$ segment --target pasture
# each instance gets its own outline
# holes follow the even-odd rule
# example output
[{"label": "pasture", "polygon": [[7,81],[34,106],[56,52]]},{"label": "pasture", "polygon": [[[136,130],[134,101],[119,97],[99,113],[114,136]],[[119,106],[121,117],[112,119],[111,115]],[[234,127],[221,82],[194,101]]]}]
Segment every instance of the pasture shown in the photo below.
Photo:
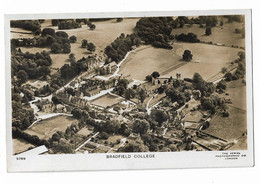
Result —
[{"label": "pasture", "polygon": [[44,120],[43,120],[40,122],[38,122],[31,127],[25,130],[25,132],[31,135],[36,135],[41,139],[47,139],[51,137],[55,132],[60,131],[64,132],[68,126],[72,124],[73,122],[77,122],[79,120],[77,120],[72,117],[61,115],[59,116],[58,116]]},{"label": "pasture", "polygon": [[199,25],[195,24],[193,26],[189,27],[186,25],[182,28],[173,29],[172,32],[173,35],[178,35],[182,33],[186,34],[191,33],[192,33],[196,34],[201,41],[217,43],[222,44],[224,44],[228,46],[232,46],[232,45],[241,47],[245,47],[245,39],[244,37],[243,39],[241,34],[237,34],[235,33],[235,29],[241,29],[242,27],[242,23],[235,22],[231,23],[224,23],[223,28],[222,28],[218,26],[211,28],[212,34],[208,36],[205,36],[205,28],[200,28]]}]

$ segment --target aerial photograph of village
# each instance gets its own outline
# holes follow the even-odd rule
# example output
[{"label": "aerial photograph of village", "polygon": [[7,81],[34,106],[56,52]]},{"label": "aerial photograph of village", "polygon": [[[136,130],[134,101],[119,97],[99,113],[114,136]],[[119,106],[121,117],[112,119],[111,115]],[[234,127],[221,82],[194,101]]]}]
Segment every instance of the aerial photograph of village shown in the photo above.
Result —
[{"label": "aerial photograph of village", "polygon": [[245,55],[245,15],[218,15],[202,16],[133,17],[89,18],[54,19],[10,20],[12,122],[12,139],[13,155],[71,154],[146,152],[212,151],[235,150],[247,150],[246,66]]}]

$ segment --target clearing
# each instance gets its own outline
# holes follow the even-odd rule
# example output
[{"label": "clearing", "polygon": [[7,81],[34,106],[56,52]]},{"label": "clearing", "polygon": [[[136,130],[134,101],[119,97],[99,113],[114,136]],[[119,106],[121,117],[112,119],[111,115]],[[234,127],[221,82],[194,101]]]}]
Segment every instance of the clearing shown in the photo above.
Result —
[{"label": "clearing", "polygon": [[31,127],[25,130],[25,132],[31,135],[36,135],[41,139],[47,139],[51,137],[55,132],[60,131],[64,132],[68,126],[72,124],[73,122],[77,122],[79,120],[77,120],[72,117],[64,116],[65,115],[62,115],[58,116],[44,120],[35,124]]}]

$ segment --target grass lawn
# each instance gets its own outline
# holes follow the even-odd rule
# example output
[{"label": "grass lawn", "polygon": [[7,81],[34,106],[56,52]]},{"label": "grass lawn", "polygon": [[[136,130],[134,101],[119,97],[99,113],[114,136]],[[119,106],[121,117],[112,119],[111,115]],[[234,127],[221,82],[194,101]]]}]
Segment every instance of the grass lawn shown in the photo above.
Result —
[{"label": "grass lawn", "polygon": [[13,144],[13,154],[17,154],[25,151],[29,149],[28,148],[32,147],[34,148],[35,146],[21,139],[18,139],[14,138],[13,140],[12,138]]},{"label": "grass lawn", "polygon": [[123,101],[125,99],[121,97],[108,94],[105,95],[100,97],[90,102],[95,105],[104,107],[105,109],[107,106],[111,106],[118,103],[119,102]]},{"label": "grass lawn", "polygon": [[[192,52],[193,56],[193,60],[189,62],[185,65],[178,68],[160,77],[175,76],[176,76],[176,73],[181,73],[181,77],[184,78],[192,78],[195,72],[199,73],[203,78],[205,80],[209,79],[210,78],[216,74],[220,72],[222,67],[228,67],[232,61],[234,61],[238,57],[237,55],[239,51],[243,51],[240,49],[232,48],[228,47],[218,46],[211,45],[199,43],[188,43],[179,42],[175,43],[175,45],[179,45],[178,49],[176,49],[176,53],[179,57],[183,54],[184,50],[189,50]],[[198,60],[199,60],[199,63],[193,61]]]},{"label": "grass lawn", "polygon": [[195,24],[191,27],[187,27],[187,25],[186,24],[184,28],[181,28],[173,29],[172,32],[173,35],[178,35],[182,33],[186,34],[188,33],[192,33],[196,34],[201,41],[211,42],[215,43],[219,43],[224,44],[228,46],[232,46],[232,45],[241,47],[245,47],[245,39],[244,37],[243,39],[241,34],[237,34],[234,32],[236,28],[239,29],[243,28],[242,27],[242,23],[234,22],[232,23],[224,23],[223,28],[222,30],[221,27],[214,27],[211,29],[212,33],[210,36],[205,36],[205,28],[199,28],[199,25]]},{"label": "grass lawn", "polygon": [[72,124],[73,122],[77,122],[79,120],[77,120],[72,117],[65,116],[61,115],[62,116],[58,116],[44,120],[35,124],[31,127],[24,131],[27,133],[31,135],[36,135],[41,139],[47,139],[51,137],[54,133],[60,130],[60,131],[64,132],[68,126]]},{"label": "grass lawn", "polygon": [[181,63],[181,57],[180,55],[176,55],[175,51],[181,46],[177,45],[173,45],[174,48],[171,50],[159,48],[155,48],[151,46],[142,46],[131,52],[128,57],[120,67],[119,75],[120,74],[127,75],[131,75],[131,78],[134,79],[141,80],[145,80],[145,77],[155,71],[157,71],[161,73],[165,71],[170,69],[169,68],[173,67]]}]

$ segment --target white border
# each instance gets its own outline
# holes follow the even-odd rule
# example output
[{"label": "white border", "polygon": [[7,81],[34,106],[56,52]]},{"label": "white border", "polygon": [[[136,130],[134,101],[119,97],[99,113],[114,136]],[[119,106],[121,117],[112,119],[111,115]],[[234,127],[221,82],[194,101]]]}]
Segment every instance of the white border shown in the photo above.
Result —
[{"label": "white border", "polygon": [[[39,14],[5,15],[5,19],[6,71],[6,97],[7,141],[7,149],[8,171],[11,172],[44,171],[57,171],[102,170],[143,169],[155,169],[178,168],[196,168],[219,167],[246,167],[254,165],[253,132],[253,105],[252,101],[253,97],[252,88],[252,51],[251,46],[252,42],[251,33],[251,10],[219,10],[199,11],[178,11],[172,12],[168,11],[164,12],[136,12],[104,13],[88,13],[66,14]],[[133,17],[156,16],[171,16],[208,15],[229,15],[233,14],[245,14],[246,30],[246,45],[247,95],[247,117],[248,139],[248,151],[238,151],[242,154],[246,154],[247,157],[236,160],[226,160],[214,157],[223,153],[229,153],[235,151],[224,151],[210,152],[206,151],[202,152],[184,152],[162,153],[152,153],[156,157],[153,159],[134,159],[133,156],[138,153],[129,153],[133,157],[130,159],[106,159],[107,154],[71,155],[51,155],[33,156],[23,161],[17,161],[16,156],[12,156],[11,131],[11,85],[10,62],[10,28],[9,21],[13,19],[46,19],[55,17],[56,18],[79,18],[88,17],[92,18],[111,17]]]}]

